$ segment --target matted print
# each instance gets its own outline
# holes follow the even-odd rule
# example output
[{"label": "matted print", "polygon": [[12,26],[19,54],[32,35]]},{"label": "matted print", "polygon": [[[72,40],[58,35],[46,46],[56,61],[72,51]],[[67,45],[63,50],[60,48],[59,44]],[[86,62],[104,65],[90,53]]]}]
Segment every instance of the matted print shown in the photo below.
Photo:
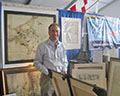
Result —
[{"label": "matted print", "polygon": [[74,69],[72,69],[72,76],[77,79],[80,80],[93,84],[95,84],[100,87],[106,89],[106,75],[105,77],[106,73],[105,68],[105,64],[99,64],[101,63],[96,64],[98,63],[94,64],[90,64],[86,63],[84,64],[76,64],[74,65]]},{"label": "matted print", "polygon": [[80,49],[81,47],[81,40],[82,36],[81,29],[81,19],[79,18],[67,18],[63,17],[61,18],[62,20],[62,41],[64,44],[66,49]]}]

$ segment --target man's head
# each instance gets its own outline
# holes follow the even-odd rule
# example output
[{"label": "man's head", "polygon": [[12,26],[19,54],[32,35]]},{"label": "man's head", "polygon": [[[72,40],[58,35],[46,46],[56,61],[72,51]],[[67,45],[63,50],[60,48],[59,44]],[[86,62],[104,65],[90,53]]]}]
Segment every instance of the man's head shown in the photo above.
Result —
[{"label": "man's head", "polygon": [[59,38],[60,33],[60,29],[58,24],[54,23],[50,25],[48,29],[49,31],[49,37],[53,42],[57,42]]}]

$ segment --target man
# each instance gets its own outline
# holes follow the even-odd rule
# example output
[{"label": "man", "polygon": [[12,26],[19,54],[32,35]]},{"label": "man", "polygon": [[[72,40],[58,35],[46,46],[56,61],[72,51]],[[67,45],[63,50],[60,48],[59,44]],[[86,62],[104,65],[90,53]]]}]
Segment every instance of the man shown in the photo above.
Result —
[{"label": "man", "polygon": [[59,25],[55,23],[54,23],[50,25],[48,29],[49,30],[48,34],[49,32],[49,39],[38,45],[37,52],[36,50],[36,55],[34,61],[34,66],[36,66],[36,68],[40,71],[41,71],[42,74],[41,75],[40,83],[41,87],[41,96],[56,96],[55,93],[54,89],[50,76],[50,71],[48,69],[63,73],[64,74],[68,73],[67,72],[67,68],[68,64],[67,60],[66,53],[65,49],[63,45],[59,40],[60,30]]}]

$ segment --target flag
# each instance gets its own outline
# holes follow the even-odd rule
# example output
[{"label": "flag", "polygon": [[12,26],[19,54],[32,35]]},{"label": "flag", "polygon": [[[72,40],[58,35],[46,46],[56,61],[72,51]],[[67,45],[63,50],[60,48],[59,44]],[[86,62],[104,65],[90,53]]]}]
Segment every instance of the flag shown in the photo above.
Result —
[{"label": "flag", "polygon": [[69,10],[74,11],[86,12],[86,4],[88,3],[87,0],[77,0],[70,8],[69,6]]}]

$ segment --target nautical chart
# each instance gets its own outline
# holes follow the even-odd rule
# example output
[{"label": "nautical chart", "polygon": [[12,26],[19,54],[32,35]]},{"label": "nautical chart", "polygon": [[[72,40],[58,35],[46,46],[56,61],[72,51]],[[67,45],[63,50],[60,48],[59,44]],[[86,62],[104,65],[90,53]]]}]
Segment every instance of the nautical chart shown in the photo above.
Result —
[{"label": "nautical chart", "polygon": [[20,14],[22,15],[14,14],[8,14],[7,17],[7,45],[8,57],[8,61],[26,60],[33,59],[35,55],[36,49],[39,43],[44,41],[44,40],[48,39],[48,28],[49,24],[53,23],[54,19],[53,21],[54,18],[49,16],[38,16],[26,15]]}]

